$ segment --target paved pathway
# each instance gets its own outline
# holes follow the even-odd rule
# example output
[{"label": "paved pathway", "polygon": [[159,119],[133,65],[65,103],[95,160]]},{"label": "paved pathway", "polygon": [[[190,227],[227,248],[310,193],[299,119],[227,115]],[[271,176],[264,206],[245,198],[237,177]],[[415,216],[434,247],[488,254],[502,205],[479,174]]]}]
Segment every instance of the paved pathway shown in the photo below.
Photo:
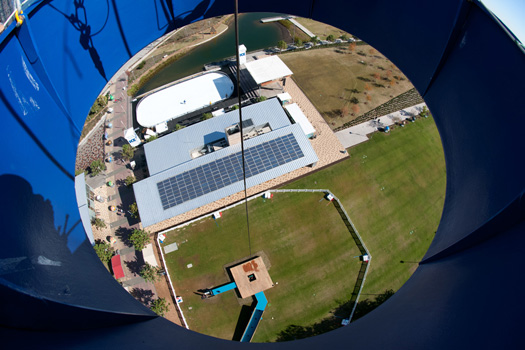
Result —
[{"label": "paved pathway", "polygon": [[293,18],[289,18],[289,21],[296,25],[296,26],[309,36],[312,37],[314,37],[317,36],[310,31],[304,26],[298,22],[294,19]]},{"label": "paved pathway", "polygon": [[341,143],[346,149],[368,140],[367,135],[382,129],[386,126],[390,126],[398,122],[409,118],[413,115],[418,115],[426,104],[422,103],[417,105],[389,114],[361,124],[336,132],[335,134]]}]

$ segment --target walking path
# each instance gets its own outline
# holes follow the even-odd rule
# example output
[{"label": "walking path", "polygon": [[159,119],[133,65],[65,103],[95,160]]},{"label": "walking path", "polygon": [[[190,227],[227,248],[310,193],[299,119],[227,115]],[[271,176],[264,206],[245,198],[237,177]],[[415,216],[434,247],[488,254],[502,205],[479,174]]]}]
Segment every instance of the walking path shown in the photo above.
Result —
[{"label": "walking path", "polygon": [[368,134],[378,131],[386,126],[390,126],[398,122],[408,119],[414,115],[418,115],[426,104],[422,103],[375,119],[334,133],[344,147],[345,148],[351,147],[368,140]]},{"label": "walking path", "polygon": [[289,18],[289,21],[293,23],[295,25],[305,33],[312,38],[313,37],[317,36],[310,31],[304,26],[298,22],[293,18]]}]

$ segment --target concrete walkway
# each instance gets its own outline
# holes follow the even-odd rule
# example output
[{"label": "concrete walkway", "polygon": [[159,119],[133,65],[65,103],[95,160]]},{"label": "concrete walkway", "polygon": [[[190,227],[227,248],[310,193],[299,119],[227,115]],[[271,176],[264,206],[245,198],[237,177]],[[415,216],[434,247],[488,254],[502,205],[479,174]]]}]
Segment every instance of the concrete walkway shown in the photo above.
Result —
[{"label": "concrete walkway", "polygon": [[289,21],[293,23],[295,25],[305,33],[312,38],[313,37],[317,36],[310,31],[304,26],[298,22],[293,18],[289,18]]},{"label": "concrete walkway", "polygon": [[386,126],[390,126],[398,122],[409,118],[413,115],[419,114],[425,105],[424,102],[387,115],[337,132],[335,134],[345,149],[351,147],[368,140],[368,134],[378,131]]}]

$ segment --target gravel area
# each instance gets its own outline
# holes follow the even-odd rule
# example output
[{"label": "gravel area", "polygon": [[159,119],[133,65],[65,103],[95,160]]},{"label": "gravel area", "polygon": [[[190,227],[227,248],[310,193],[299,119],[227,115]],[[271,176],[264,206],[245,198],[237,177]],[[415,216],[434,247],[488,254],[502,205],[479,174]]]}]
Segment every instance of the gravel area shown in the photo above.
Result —
[{"label": "gravel area", "polygon": [[75,169],[79,169],[83,170],[87,169],[92,161],[98,159],[103,159],[104,155],[104,142],[103,138],[104,134],[104,123],[101,123],[92,133],[87,140],[80,145],[77,150],[77,153]]}]

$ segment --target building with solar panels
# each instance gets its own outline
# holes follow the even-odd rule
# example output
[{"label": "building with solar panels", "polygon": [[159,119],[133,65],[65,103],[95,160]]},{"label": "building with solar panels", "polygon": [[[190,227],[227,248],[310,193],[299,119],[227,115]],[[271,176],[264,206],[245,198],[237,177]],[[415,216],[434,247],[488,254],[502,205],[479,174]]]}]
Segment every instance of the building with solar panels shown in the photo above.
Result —
[{"label": "building with solar panels", "polygon": [[[145,144],[144,148],[150,177],[133,184],[138,209],[143,226],[147,227],[239,192],[243,190],[243,181],[239,118],[239,112],[236,110],[188,127],[149,143]],[[306,166],[315,166],[318,158],[303,130],[299,124],[292,124],[278,100],[274,98],[263,102],[244,107],[242,111],[243,125],[242,136],[244,140],[247,189]]]}]

